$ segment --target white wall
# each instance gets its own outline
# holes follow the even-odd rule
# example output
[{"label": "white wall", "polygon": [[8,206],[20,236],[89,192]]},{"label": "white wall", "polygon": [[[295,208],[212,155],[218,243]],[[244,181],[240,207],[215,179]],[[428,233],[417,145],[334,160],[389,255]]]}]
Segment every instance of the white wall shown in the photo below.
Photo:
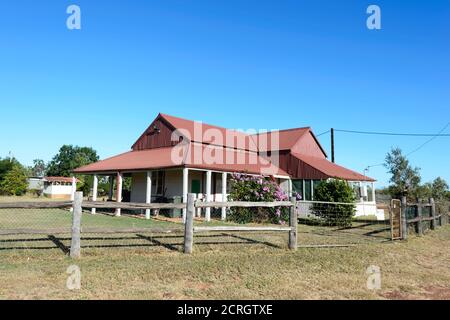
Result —
[{"label": "white wall", "polygon": [[72,191],[72,186],[70,185],[47,185],[44,189],[44,194],[49,195],[71,195]]},{"label": "white wall", "polygon": [[[170,198],[176,196],[181,196],[182,198],[183,192],[183,187],[182,183],[183,179],[183,174],[181,169],[179,170],[172,170],[166,171],[165,176],[165,180],[166,196]],[[191,172],[188,173],[191,174]],[[189,185],[190,187],[190,182]]]},{"label": "white wall", "polygon": [[134,173],[132,175],[131,191],[130,198],[131,203],[132,202],[141,203],[145,203],[146,201],[146,172]]},{"label": "white wall", "polygon": [[378,210],[376,204],[372,202],[368,202],[364,203],[357,203],[356,206],[356,210],[355,217],[364,216],[376,216],[378,221],[379,220],[383,220],[385,219],[384,210]]}]

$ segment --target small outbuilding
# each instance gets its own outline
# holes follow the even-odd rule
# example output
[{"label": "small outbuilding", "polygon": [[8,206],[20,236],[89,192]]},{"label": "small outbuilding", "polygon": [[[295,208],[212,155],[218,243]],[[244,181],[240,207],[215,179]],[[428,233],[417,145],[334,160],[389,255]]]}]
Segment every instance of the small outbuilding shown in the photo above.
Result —
[{"label": "small outbuilding", "polygon": [[52,199],[67,200],[71,200],[76,190],[76,183],[79,181],[75,178],[69,177],[43,177],[43,192],[44,196]]}]

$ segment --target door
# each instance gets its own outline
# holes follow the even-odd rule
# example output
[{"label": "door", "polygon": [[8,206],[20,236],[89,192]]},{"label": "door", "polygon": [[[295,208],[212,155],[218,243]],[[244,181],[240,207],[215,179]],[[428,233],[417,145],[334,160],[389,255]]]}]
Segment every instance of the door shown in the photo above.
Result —
[{"label": "door", "polygon": [[191,181],[191,193],[198,194],[200,193],[200,189],[201,183],[200,185],[200,180],[197,180],[195,179]]}]

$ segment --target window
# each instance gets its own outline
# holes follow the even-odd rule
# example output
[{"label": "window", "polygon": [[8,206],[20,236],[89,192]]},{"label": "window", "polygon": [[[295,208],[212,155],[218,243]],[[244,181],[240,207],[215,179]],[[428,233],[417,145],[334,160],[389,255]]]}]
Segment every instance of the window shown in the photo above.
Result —
[{"label": "window", "polygon": [[301,195],[301,199],[304,200],[303,184],[303,180],[292,180],[292,187],[294,192],[296,192]]},{"label": "window", "polygon": [[165,173],[164,171],[156,171],[152,172],[152,190],[155,190],[155,195],[163,195],[164,191],[164,187]]},{"label": "window", "polygon": [[304,196],[304,200],[309,201],[313,200],[312,199],[312,195],[311,180],[303,180],[304,182],[304,191],[305,195]]},{"label": "window", "polygon": [[367,183],[367,201],[372,202],[374,201],[373,194],[373,183]]},{"label": "window", "polygon": [[353,189],[354,195],[357,202],[360,202],[361,195],[361,191],[360,184],[359,182],[349,182],[349,186]]},{"label": "window", "polygon": [[321,180],[313,180],[312,183],[312,199],[314,199],[314,192],[318,185],[320,184]]}]

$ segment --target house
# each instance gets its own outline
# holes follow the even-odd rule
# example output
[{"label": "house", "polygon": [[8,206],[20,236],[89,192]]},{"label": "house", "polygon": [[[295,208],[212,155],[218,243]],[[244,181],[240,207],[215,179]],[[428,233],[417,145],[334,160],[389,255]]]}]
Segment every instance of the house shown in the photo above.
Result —
[{"label": "house", "polygon": [[78,181],[77,179],[68,177],[45,177],[42,179],[43,183],[43,192],[44,196],[52,199],[67,200],[73,200],[73,196],[76,190],[76,184]]},{"label": "house", "polygon": [[[314,189],[321,180],[332,178],[347,180],[358,195],[357,215],[376,215],[376,210],[374,184],[375,180],[326,160],[327,155],[314,134],[310,127],[266,132],[242,132],[180,118],[160,113],[132,146],[130,151],[112,157],[77,169],[73,172],[80,174],[94,175],[93,199],[96,199],[98,176],[104,175],[116,180],[116,201],[121,202],[123,198],[122,189],[124,176],[131,177],[131,187],[130,202],[149,203],[163,199],[186,202],[188,193],[195,193],[197,198],[212,201],[225,201],[230,188],[228,182],[232,173],[241,173],[271,177],[290,195],[295,191],[299,193],[304,201],[314,200]],[[211,208],[204,208],[204,214],[207,221],[211,216]],[[221,208],[222,219],[226,217],[226,208]],[[112,182],[109,194],[111,200],[114,192]],[[151,216],[148,209],[145,216]],[[115,214],[120,215],[120,208]]]}]

